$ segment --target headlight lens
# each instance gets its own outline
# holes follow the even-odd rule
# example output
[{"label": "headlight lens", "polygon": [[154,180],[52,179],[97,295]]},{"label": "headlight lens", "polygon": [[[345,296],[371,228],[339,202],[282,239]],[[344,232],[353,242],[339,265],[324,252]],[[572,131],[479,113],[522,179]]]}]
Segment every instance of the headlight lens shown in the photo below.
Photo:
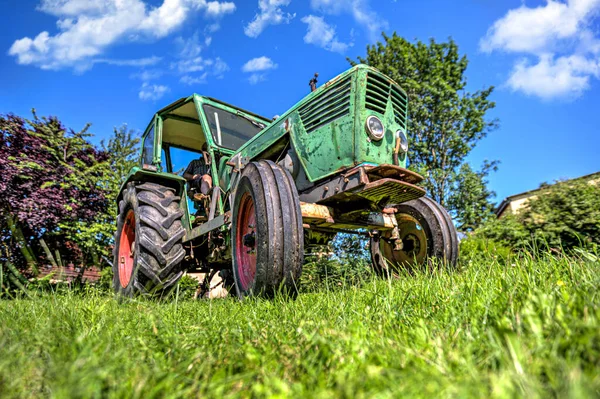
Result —
[{"label": "headlight lens", "polygon": [[367,132],[372,139],[377,140],[381,140],[385,134],[385,130],[384,126],[382,122],[378,117],[374,116],[368,116],[366,123],[366,128]]},{"label": "headlight lens", "polygon": [[408,150],[408,141],[406,135],[400,130],[398,130],[396,134],[396,138],[397,136],[400,140],[400,147],[401,151],[406,153]]}]

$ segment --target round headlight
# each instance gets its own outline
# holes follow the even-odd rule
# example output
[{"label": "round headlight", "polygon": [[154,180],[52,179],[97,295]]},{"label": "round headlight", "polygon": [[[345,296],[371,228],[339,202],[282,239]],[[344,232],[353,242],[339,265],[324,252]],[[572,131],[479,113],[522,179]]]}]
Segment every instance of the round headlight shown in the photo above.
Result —
[{"label": "round headlight", "polygon": [[367,132],[372,139],[377,140],[381,140],[385,134],[385,130],[384,126],[382,122],[378,117],[374,116],[369,116],[366,121],[366,128]]},{"label": "round headlight", "polygon": [[408,141],[406,135],[400,130],[398,130],[396,134],[396,135],[400,140],[400,147],[401,151],[406,153],[408,150]]}]

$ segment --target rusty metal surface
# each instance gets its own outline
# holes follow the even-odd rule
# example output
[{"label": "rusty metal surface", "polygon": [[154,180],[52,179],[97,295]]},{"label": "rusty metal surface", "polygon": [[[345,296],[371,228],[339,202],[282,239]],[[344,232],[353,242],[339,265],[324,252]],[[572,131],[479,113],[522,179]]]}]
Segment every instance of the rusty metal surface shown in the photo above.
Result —
[{"label": "rusty metal surface", "polygon": [[355,189],[370,183],[363,167],[353,169],[345,174],[337,176],[311,188],[301,193],[300,194],[300,200],[306,202],[321,202],[342,192]]},{"label": "rusty metal surface", "polygon": [[349,230],[362,229],[377,229],[383,231],[394,229],[396,222],[394,215],[372,212],[357,212],[353,214],[339,214],[331,207],[310,203],[301,202],[301,207],[303,222],[307,229]]},{"label": "rusty metal surface", "polygon": [[372,181],[376,181],[382,179],[388,178],[392,178],[406,182],[412,184],[417,184],[421,182],[424,178],[417,173],[402,167],[388,164],[384,164],[367,170],[367,174],[371,182]]},{"label": "rusty metal surface", "polygon": [[357,188],[353,190],[345,191],[319,202],[322,204],[334,207],[340,212],[345,213],[361,209],[380,212],[389,204],[397,204],[421,197],[425,195],[425,190],[412,184],[393,179],[381,179]]},{"label": "rusty metal surface", "polygon": [[414,199],[419,198],[425,195],[425,190],[412,184],[392,179],[380,179],[380,180],[367,184],[362,191],[356,193],[356,195],[367,199],[371,202],[377,203],[383,205],[396,204]]},{"label": "rusty metal surface", "polygon": [[337,176],[305,191],[300,194],[300,200],[304,202],[315,203],[334,207],[340,213],[346,213],[361,209],[380,212],[387,205],[405,202],[425,195],[425,191],[413,184],[423,179],[420,175],[406,169],[397,166],[385,164],[376,167],[368,166],[362,166],[354,168],[342,175]]},{"label": "rusty metal surface", "polygon": [[334,221],[333,214],[333,210],[324,205],[320,205],[312,203],[301,202],[300,204],[304,224],[305,223],[311,224],[318,223],[316,224],[327,223],[331,224],[335,223]]}]

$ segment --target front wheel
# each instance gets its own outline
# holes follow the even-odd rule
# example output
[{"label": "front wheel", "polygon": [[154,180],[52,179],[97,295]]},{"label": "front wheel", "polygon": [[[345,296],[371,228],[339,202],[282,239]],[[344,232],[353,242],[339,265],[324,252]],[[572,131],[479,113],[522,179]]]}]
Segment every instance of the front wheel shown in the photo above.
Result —
[{"label": "front wheel", "polygon": [[370,242],[370,248],[373,268],[378,274],[386,276],[404,270],[413,271],[428,264],[432,265],[444,263],[452,267],[456,265],[458,258],[458,240],[456,230],[448,213],[441,205],[426,196],[402,204],[391,206],[397,209],[396,215],[400,237],[403,245],[401,250],[395,251],[393,243],[380,236],[374,236]]},{"label": "front wheel", "polygon": [[131,297],[138,294],[156,296],[163,295],[176,285],[183,273],[181,266],[185,253],[182,244],[182,239],[185,233],[181,220],[183,213],[179,205],[180,199],[172,188],[149,182],[138,185],[130,182],[123,193],[122,199],[119,203],[119,211],[115,241],[113,268],[113,284],[115,292],[121,296]]},{"label": "front wheel", "polygon": [[301,210],[298,195],[291,176],[288,171],[270,161],[259,161],[250,164],[244,168],[240,181],[235,191],[232,219],[232,227],[233,275],[237,292],[240,298],[251,295],[273,296],[278,290],[294,295],[301,275],[304,253],[304,241]]}]

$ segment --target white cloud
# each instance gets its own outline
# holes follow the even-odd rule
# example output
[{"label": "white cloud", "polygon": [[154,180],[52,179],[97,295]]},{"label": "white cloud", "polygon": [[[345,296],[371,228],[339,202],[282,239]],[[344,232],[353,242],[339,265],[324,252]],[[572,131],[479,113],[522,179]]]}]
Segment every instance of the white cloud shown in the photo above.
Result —
[{"label": "white cloud", "polygon": [[163,71],[156,69],[152,69],[154,70],[143,70],[139,72],[130,75],[130,78],[145,81],[155,80],[163,76]]},{"label": "white cloud", "polygon": [[335,26],[332,26],[326,23],[323,18],[311,15],[302,18],[302,22],[308,24],[307,34],[304,37],[304,42],[318,46],[330,51],[342,53],[354,44],[343,43],[338,40]]},{"label": "white cloud", "polygon": [[199,56],[202,50],[202,45],[200,44],[200,40],[198,32],[195,32],[191,37],[187,38],[181,37],[177,37],[174,41],[176,47],[178,51],[178,56],[181,58],[194,58]]},{"label": "white cloud", "polygon": [[515,91],[519,91],[545,99],[567,98],[572,99],[581,95],[589,88],[591,77],[599,78],[600,52],[600,41],[590,27],[593,19],[600,12],[600,0],[569,0],[563,1],[549,0],[544,5],[533,8],[522,5],[518,8],[508,11],[506,15],[495,22],[480,41],[480,49],[485,52],[502,51],[509,53],[519,53],[525,55],[516,62],[507,82],[508,87]]},{"label": "white cloud", "polygon": [[182,59],[171,64],[171,69],[173,69],[177,72],[181,74],[203,71],[211,60],[209,59],[205,59],[201,56],[189,59]]},{"label": "white cloud", "polygon": [[261,56],[250,60],[243,65],[242,70],[243,72],[251,74],[248,79],[249,83],[253,85],[266,80],[267,76],[267,71],[275,69],[279,66],[269,58],[265,56]]},{"label": "white cloud", "polygon": [[[189,85],[204,83],[206,83],[208,77],[212,76],[218,79],[223,78],[224,73],[229,70],[229,66],[222,60],[218,57],[215,59],[203,59],[200,56],[196,59],[192,60],[182,60],[175,65],[179,73],[184,75],[180,78],[180,82]],[[203,72],[199,75],[191,75],[195,72]]]},{"label": "white cloud", "polygon": [[205,72],[199,76],[197,76],[185,75],[180,78],[180,82],[184,84],[189,85],[206,84],[207,82],[208,72]]},{"label": "white cloud", "polygon": [[258,73],[252,73],[248,79],[248,80],[250,84],[254,85],[258,83],[266,80],[266,74]]},{"label": "white cloud", "polygon": [[573,38],[586,28],[590,17],[597,13],[600,0],[570,0],[566,3],[549,0],[545,5],[534,8],[530,8],[524,5],[507,13],[504,17],[496,21],[481,41],[480,46],[483,51],[490,52],[494,50],[502,50],[510,52],[530,52],[535,53],[544,52],[555,46],[557,40]]},{"label": "white cloud", "polygon": [[368,32],[369,40],[374,41],[378,40],[382,32],[388,28],[388,23],[384,18],[380,16],[370,8],[368,0],[311,0],[311,7],[315,10],[328,14],[337,15],[346,13],[350,13],[353,17],[356,23],[362,26]]},{"label": "white cloud", "polygon": [[509,87],[515,91],[521,91],[526,94],[537,96],[543,99],[552,99],[562,97],[569,99],[578,97],[589,88],[590,76],[600,77],[600,62],[576,55],[554,59],[553,55],[542,55],[537,64],[533,65],[527,60],[521,60],[515,66],[507,83]]},{"label": "white cloud", "polygon": [[274,63],[271,59],[265,56],[261,56],[250,60],[243,65],[242,71],[247,73],[251,72],[255,72],[264,71],[272,69],[276,69],[278,65]]},{"label": "white cloud", "polygon": [[[208,46],[205,38],[202,45],[198,31],[194,35],[188,38],[179,37],[174,40],[177,51],[177,60],[171,63],[170,68],[174,73],[181,76],[179,80],[182,84],[191,85],[202,84],[207,83],[209,77],[222,78],[225,72],[229,71],[229,66],[219,57],[213,59],[201,57],[201,53],[203,46]],[[212,24],[204,32],[217,30],[220,26]]]},{"label": "white cloud", "polygon": [[218,78],[222,78],[224,73],[228,71],[229,71],[229,66],[223,61],[218,57],[215,60],[214,64],[212,66],[212,74]]},{"label": "white cloud", "polygon": [[220,24],[218,23],[214,23],[205,27],[204,32],[204,44],[207,48],[212,42],[212,34],[216,32],[220,29]]},{"label": "white cloud", "polygon": [[146,101],[154,101],[158,100],[163,97],[166,93],[170,91],[169,87],[162,85],[151,84],[147,82],[144,82],[139,92],[139,99]]},{"label": "white cloud", "polygon": [[206,3],[206,14],[213,17],[219,17],[226,14],[232,13],[235,11],[236,7],[233,2],[228,2],[210,1]]},{"label": "white cloud", "polygon": [[49,14],[57,16],[76,16],[84,13],[87,14],[102,14],[107,12],[114,4],[111,0],[99,0],[95,1],[83,0],[43,0],[38,8],[38,9]]},{"label": "white cloud", "polygon": [[284,13],[281,7],[290,5],[291,0],[258,0],[259,12],[249,24],[245,26],[244,31],[247,36],[254,38],[258,37],[263,32],[266,27],[270,25],[289,24],[292,19],[296,16],[296,14]]},{"label": "white cloud", "polygon": [[137,59],[101,59],[103,58],[91,60],[94,64],[98,63],[103,63],[111,65],[121,66],[144,67],[151,66],[156,64],[160,62],[163,58],[156,56],[149,57]]},{"label": "white cloud", "polygon": [[123,41],[130,41],[142,38],[163,38],[182,26],[192,10],[202,10],[208,16],[215,18],[231,12],[235,9],[234,3],[199,0],[164,0],[162,4],[156,7],[150,7],[141,0],[100,0],[96,1],[74,0],[42,0],[39,10],[58,17],[57,23],[58,33],[53,35],[46,31],[41,32],[33,38],[27,37],[16,40],[9,50],[9,55],[16,56],[18,64],[38,66],[43,69],[59,69],[67,67],[74,67],[81,71],[92,66],[95,58],[99,56],[110,46]]}]

